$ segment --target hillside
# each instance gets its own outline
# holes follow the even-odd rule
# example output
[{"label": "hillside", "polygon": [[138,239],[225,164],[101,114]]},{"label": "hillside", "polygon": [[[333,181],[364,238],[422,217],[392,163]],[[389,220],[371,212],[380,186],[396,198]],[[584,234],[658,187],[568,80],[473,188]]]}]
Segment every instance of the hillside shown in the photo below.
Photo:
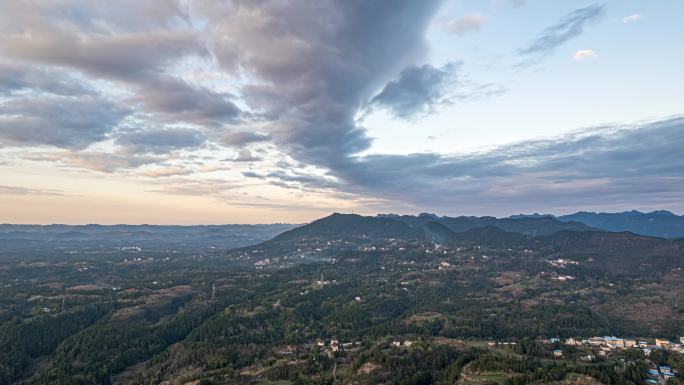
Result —
[{"label": "hillside", "polygon": [[399,216],[385,215],[373,217],[337,213],[280,234],[271,240],[237,251],[258,258],[269,258],[285,256],[298,256],[300,262],[338,258],[343,255],[351,255],[360,247],[376,247],[385,248],[402,244],[456,247],[519,250],[537,250],[549,255],[563,255],[583,260],[594,259],[593,265],[602,271],[612,270],[625,273],[648,266],[657,266],[660,270],[677,266],[684,254],[684,242],[640,235],[628,232],[611,232],[589,228],[585,225],[574,222],[562,222],[550,217],[506,219],[467,217],[450,218],[424,214],[417,216]]},{"label": "hillside", "polygon": [[380,238],[401,238],[422,237],[423,233],[402,222],[387,218],[379,217],[369,217],[352,214],[345,214],[335,213],[327,217],[314,221],[309,224],[287,231],[279,235],[272,240],[274,242],[285,242],[298,239],[307,238],[320,238],[339,237],[352,238],[357,237]]},{"label": "hillside", "polygon": [[[314,384],[308,378],[330,378],[320,383],[405,384],[400,380],[419,369],[439,381],[409,382],[413,384],[456,383],[462,368],[469,378],[499,378],[535,374],[543,361],[553,365],[566,361],[565,372],[605,378],[598,370],[607,370],[618,379],[625,362],[647,366],[638,349],[627,351],[616,350],[592,363],[581,360],[588,354],[600,357],[595,346],[570,347],[549,342],[550,337],[585,339],[594,336],[614,335],[626,338],[679,340],[684,324],[684,311],[679,305],[684,292],[684,240],[671,240],[621,232],[563,230],[535,236],[488,225],[455,232],[438,217],[427,215],[404,219],[335,214],[285,232],[257,245],[228,251],[187,244],[186,250],[93,247],[91,243],[76,242],[64,251],[62,240],[3,241],[0,270],[0,344],[11,348],[0,351],[0,385],[18,383],[56,385],[75,379],[84,384]],[[684,370],[669,358],[654,350],[650,359]],[[63,237],[79,238],[85,229],[60,228]],[[513,357],[540,359],[526,367],[506,360]],[[396,372],[394,360],[405,362],[406,372]],[[7,250],[7,244],[26,246],[21,252]],[[332,340],[339,341],[339,354],[331,350]],[[564,360],[554,358],[555,349],[562,349]],[[504,361],[492,361],[492,354],[502,354]],[[509,345],[489,345],[490,341],[507,341]],[[463,360],[450,365],[452,358],[463,354]],[[543,221],[497,221],[539,224]],[[546,383],[535,377],[529,384]],[[603,382],[619,385],[639,382]]]}]

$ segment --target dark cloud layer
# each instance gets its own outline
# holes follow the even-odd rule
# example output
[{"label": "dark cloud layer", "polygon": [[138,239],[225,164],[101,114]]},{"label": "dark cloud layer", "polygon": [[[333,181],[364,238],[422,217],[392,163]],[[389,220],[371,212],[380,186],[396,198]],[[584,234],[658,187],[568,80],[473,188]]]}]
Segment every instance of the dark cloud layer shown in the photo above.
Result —
[{"label": "dark cloud layer", "polygon": [[424,33],[440,1],[433,0],[417,2],[407,0],[370,2],[358,0],[308,2],[268,0],[256,2],[242,1],[201,2],[196,9],[210,19],[209,35],[213,37],[212,48],[222,67],[229,71],[239,66],[261,82],[242,89],[250,106],[270,119],[267,129],[279,147],[300,161],[326,168],[334,168],[350,156],[370,147],[370,140],[353,119],[357,111],[390,78],[422,56],[426,49]]},{"label": "dark cloud layer", "polygon": [[204,143],[206,139],[202,133],[192,129],[171,128],[167,129],[150,129],[123,134],[117,138],[116,143],[125,148],[126,152],[136,154],[144,153],[163,154],[176,150],[197,147]]},{"label": "dark cloud layer", "polygon": [[137,2],[125,0],[126,8],[100,3],[80,4],[76,1],[65,1],[58,6],[47,2],[38,4],[25,1],[13,1],[11,6],[0,5],[0,10],[7,12],[0,17],[0,53],[22,63],[34,63],[78,71],[90,77],[116,82],[130,89],[137,95],[133,98],[144,106],[144,113],[158,114],[161,120],[214,125],[219,126],[236,118],[240,110],[229,100],[229,96],[187,84],[184,80],[166,73],[167,67],[186,57],[207,57],[209,53],[198,32],[190,26],[186,9],[177,1]]},{"label": "dark cloud layer", "polygon": [[237,106],[229,100],[229,96],[201,88],[190,86],[182,80],[166,77],[149,81],[147,86],[138,92],[135,99],[150,110],[159,112],[165,120],[172,122],[180,121],[209,126],[220,126],[224,123],[235,121],[241,112]]},{"label": "dark cloud layer", "polygon": [[107,136],[132,111],[100,97],[90,97],[72,98],[52,96],[37,98],[13,99],[4,103],[0,104],[0,145],[46,145],[72,149],[82,149],[93,143],[104,140]]},{"label": "dark cloud layer", "polygon": [[639,205],[647,207],[681,207],[681,193],[684,189],[684,153],[680,148],[684,140],[684,118],[675,118],[632,127],[609,126],[589,129],[550,140],[527,141],[497,148],[486,152],[457,156],[448,156],[435,154],[379,155],[350,158],[348,162],[339,165],[326,177],[310,175],[293,175],[284,171],[272,172],[266,174],[244,173],[246,177],[266,179],[292,187],[315,189],[329,189],[382,199],[385,208],[395,205],[414,210],[431,210],[443,212],[481,214],[499,214],[508,212],[573,210],[579,207],[609,208],[624,209]]},{"label": "dark cloud layer", "polygon": [[227,134],[222,137],[221,142],[226,145],[231,146],[242,146],[251,143],[268,141],[271,137],[267,135],[252,132],[240,131],[235,131]]},{"label": "dark cloud layer", "polygon": [[337,170],[339,177],[347,182],[347,190],[383,197],[395,202],[408,202],[416,207],[449,208],[455,212],[486,212],[493,213],[517,209],[521,211],[540,209],[552,210],[561,207],[596,207],[617,205],[624,208],[637,204],[646,205],[681,206],[681,193],[684,189],[684,152],[680,150],[684,139],[684,118],[675,118],[634,127],[608,127],[591,129],[552,140],[529,141],[502,147],[483,153],[460,156],[443,156],[432,154],[418,154],[406,156],[380,155],[355,159]]},{"label": "dark cloud layer", "polygon": [[90,94],[95,94],[93,90],[82,82],[69,75],[57,71],[45,70],[19,65],[15,63],[3,62],[0,61],[0,95],[10,95],[17,92],[26,91],[36,91],[50,93],[65,96],[72,96]]},{"label": "dark cloud layer", "polygon": [[396,118],[407,119],[432,112],[438,106],[448,102],[449,94],[455,86],[458,63],[450,63],[440,68],[436,68],[428,64],[420,66],[410,66],[404,69],[396,78],[385,85],[381,92],[371,99],[371,106],[387,108]]}]

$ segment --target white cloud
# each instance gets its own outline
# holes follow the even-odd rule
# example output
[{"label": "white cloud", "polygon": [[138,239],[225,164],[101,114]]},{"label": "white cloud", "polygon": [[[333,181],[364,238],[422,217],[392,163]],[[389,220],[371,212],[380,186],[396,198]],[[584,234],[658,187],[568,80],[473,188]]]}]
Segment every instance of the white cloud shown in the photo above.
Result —
[{"label": "white cloud", "polygon": [[573,58],[576,60],[580,60],[596,58],[599,56],[592,50],[590,49],[585,49],[583,50],[579,50],[575,53]]},{"label": "white cloud", "polygon": [[456,34],[461,35],[472,32],[480,30],[487,20],[485,16],[480,14],[472,14],[453,20],[447,24],[448,29],[452,32]]},{"label": "white cloud", "polygon": [[636,22],[642,19],[644,16],[640,14],[632,14],[634,15],[627,16],[623,18],[623,23],[629,23]]}]

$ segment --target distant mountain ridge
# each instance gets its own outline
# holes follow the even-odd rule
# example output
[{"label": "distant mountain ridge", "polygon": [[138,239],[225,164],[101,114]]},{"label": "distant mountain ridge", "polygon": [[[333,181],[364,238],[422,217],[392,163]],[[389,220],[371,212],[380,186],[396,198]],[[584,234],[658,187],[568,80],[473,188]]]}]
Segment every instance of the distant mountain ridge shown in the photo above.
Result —
[{"label": "distant mountain ridge", "polygon": [[518,233],[535,236],[538,235],[548,235],[562,230],[580,231],[595,230],[597,229],[579,222],[569,220],[565,221],[561,221],[549,216],[527,216],[515,218],[499,218],[487,216],[481,217],[469,216],[449,217],[423,213],[416,216],[405,215],[381,214],[377,216],[381,218],[389,218],[404,222],[415,227],[421,227],[430,222],[436,222],[440,223],[455,233],[463,232],[472,229],[492,226],[508,232]]},{"label": "distant mountain ridge", "polygon": [[579,222],[591,227],[603,230],[617,232],[628,231],[637,234],[671,239],[680,238],[684,238],[684,215],[680,216],[669,211],[663,210],[654,211],[646,213],[634,210],[630,211],[615,213],[601,213],[581,211],[573,214],[558,216],[547,214],[517,215],[509,217],[513,219],[534,218],[553,218],[562,222]]},{"label": "distant mountain ridge", "polygon": [[575,221],[584,223],[590,226],[610,231],[629,231],[637,234],[667,238],[684,238],[684,216],[679,216],[671,212],[662,210],[645,213],[634,211],[615,213],[579,212],[574,214],[561,216],[556,218],[561,221]]},{"label": "distant mountain ridge", "polygon": [[379,214],[380,217],[399,219],[413,225],[423,225],[430,221],[437,221],[446,225],[455,232],[465,231],[472,228],[488,226],[494,226],[506,231],[534,235],[546,235],[565,230],[581,231],[588,230],[600,230],[614,232],[630,232],[641,235],[671,239],[684,238],[684,215],[677,215],[669,211],[661,210],[644,213],[636,210],[616,213],[594,212],[581,211],[573,214],[556,216],[551,214],[542,214],[538,213],[513,215],[507,218],[464,216],[452,217],[423,213],[416,216],[389,214]]},{"label": "distant mountain ridge", "polygon": [[150,247],[215,247],[227,249],[254,244],[270,239],[279,234],[296,226],[284,224],[250,225],[207,225],[187,226],[165,225],[99,225],[95,224],[81,225],[26,225],[0,224],[0,243],[50,243],[56,246],[64,247],[93,245],[111,247],[135,246]]}]

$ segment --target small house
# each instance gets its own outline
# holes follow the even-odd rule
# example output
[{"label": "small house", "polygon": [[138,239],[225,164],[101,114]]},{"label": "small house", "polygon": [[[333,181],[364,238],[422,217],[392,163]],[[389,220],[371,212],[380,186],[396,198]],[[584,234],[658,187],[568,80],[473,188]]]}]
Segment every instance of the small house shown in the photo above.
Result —
[{"label": "small house", "polygon": [[661,365],[660,367],[659,365],[659,370],[661,374],[671,374],[672,372],[672,370],[670,366]]}]

